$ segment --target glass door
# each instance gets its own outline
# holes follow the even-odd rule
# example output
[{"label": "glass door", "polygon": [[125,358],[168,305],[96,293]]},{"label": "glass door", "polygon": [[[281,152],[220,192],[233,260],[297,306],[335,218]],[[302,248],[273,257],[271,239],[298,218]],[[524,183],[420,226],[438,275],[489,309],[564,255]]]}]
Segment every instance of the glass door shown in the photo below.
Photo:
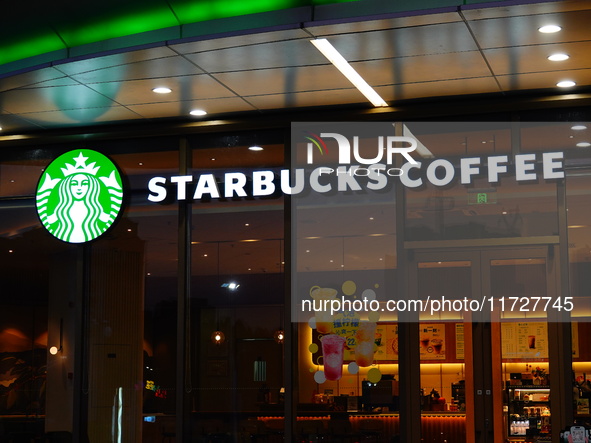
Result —
[{"label": "glass door", "polygon": [[563,311],[564,305],[555,293],[556,284],[553,254],[547,254],[550,247],[526,248],[482,252],[483,284],[487,291],[486,296],[492,302],[491,325],[493,375],[492,380],[493,392],[502,392],[501,396],[493,396],[493,414],[496,421],[502,424],[502,439],[499,435],[501,429],[495,429],[495,441],[516,441],[539,442],[552,441],[552,431],[550,398],[552,389],[557,383],[550,383],[550,349],[553,345],[548,337],[556,323],[548,323],[553,311]]},{"label": "glass door", "polygon": [[427,440],[432,433],[448,441],[474,443],[493,443],[508,441],[543,441],[551,436],[549,362],[548,324],[545,306],[555,287],[555,263],[545,247],[534,247],[415,251],[410,266],[410,297],[420,301],[419,328],[421,403],[421,436]]}]

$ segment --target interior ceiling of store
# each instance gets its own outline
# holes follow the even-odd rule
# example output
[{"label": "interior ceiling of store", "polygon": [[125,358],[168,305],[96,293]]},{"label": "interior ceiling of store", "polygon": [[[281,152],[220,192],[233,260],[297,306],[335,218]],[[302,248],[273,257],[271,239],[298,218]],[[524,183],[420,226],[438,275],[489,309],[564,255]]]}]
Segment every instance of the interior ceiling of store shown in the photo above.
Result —
[{"label": "interior ceiling of store", "polygon": [[[276,110],[322,106],[357,105],[361,108],[373,107],[362,95],[310,42],[311,38],[326,37],[361,75],[391,106],[412,99],[479,94],[507,95],[517,91],[548,90],[549,94],[579,93],[591,85],[591,5],[590,1],[560,1],[520,5],[503,3],[484,8],[467,7],[445,12],[382,16],[364,20],[330,24],[317,22],[304,23],[284,29],[161,45],[91,58],[68,59],[0,78],[0,123],[3,135],[21,134],[38,130],[130,122],[149,122],[155,119],[175,119],[181,122],[218,119],[242,113],[268,114]],[[550,35],[538,32],[538,27],[555,23],[563,29]],[[572,79],[577,86],[564,90],[556,87],[556,82]],[[559,51],[571,57],[564,61],[551,61],[546,57]],[[201,108],[209,113],[204,117],[190,117],[189,111]],[[171,94],[155,94],[152,89],[161,86],[172,88]]]}]

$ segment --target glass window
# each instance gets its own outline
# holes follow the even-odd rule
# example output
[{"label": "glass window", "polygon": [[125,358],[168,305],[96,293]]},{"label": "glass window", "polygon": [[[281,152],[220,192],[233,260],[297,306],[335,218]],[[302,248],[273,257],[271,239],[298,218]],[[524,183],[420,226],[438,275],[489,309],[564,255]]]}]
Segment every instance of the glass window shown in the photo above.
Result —
[{"label": "glass window", "polygon": [[[406,227],[405,240],[410,241],[422,241],[546,236],[558,235],[556,181],[542,179],[543,153],[532,154],[532,158],[521,156],[519,161],[512,155],[511,130],[509,124],[464,123],[442,124],[422,123],[407,125],[420,142],[419,149],[421,166],[417,171],[410,169],[407,177],[413,181],[413,186],[406,187]],[[532,177],[524,181],[516,178],[516,171],[525,166]],[[501,169],[491,163],[490,158],[500,160]],[[522,143],[529,142],[528,133],[523,133]],[[471,163],[466,162],[468,158],[478,159]]]},{"label": "glass window", "polygon": [[[278,174],[283,165],[284,151],[282,132],[262,131],[190,138],[193,182],[189,188],[194,197],[192,204],[191,263],[191,293],[192,343],[191,375],[193,415],[192,419],[193,439],[209,438],[213,435],[241,435],[248,439],[253,435],[283,435],[285,417],[284,344],[287,324],[285,318],[285,288],[284,199],[277,193],[261,197],[250,197],[253,172],[263,170]],[[247,197],[236,192],[226,198],[225,190],[229,187],[226,174],[239,173],[245,178],[243,189]],[[195,197],[203,176],[213,175],[220,198],[208,193]]]}]

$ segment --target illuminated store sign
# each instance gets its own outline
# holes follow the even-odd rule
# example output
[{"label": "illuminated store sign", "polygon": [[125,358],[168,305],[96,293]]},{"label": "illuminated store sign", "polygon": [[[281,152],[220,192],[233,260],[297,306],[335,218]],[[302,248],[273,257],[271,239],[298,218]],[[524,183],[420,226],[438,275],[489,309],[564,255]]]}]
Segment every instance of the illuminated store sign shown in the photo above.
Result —
[{"label": "illuminated store sign", "polygon": [[92,150],[80,149],[65,153],[50,163],[41,177],[36,191],[36,206],[39,217],[44,227],[53,235],[60,240],[71,243],[82,243],[90,241],[98,237],[111,227],[120,212],[123,196],[122,181],[117,167],[104,155]]},{"label": "illuminated store sign", "polygon": [[[462,185],[471,185],[476,177],[486,178],[490,184],[498,183],[502,176],[514,176],[517,182],[534,182],[540,179],[548,180],[564,178],[563,152],[548,152],[539,154],[532,153],[516,155],[510,159],[509,155],[498,155],[487,157],[472,157],[460,159],[458,168],[451,161],[444,159],[437,159],[429,161],[408,161],[399,168],[389,167],[392,159],[388,159],[388,164],[378,163],[364,166],[352,165],[319,166],[311,170],[302,168],[279,171],[278,177],[272,170],[254,171],[249,175],[239,172],[229,172],[217,177],[213,174],[172,176],[168,179],[160,176],[151,178],[148,183],[148,200],[155,202],[169,201],[174,197],[177,201],[224,198],[270,196],[279,190],[283,193],[292,195],[301,193],[308,187],[313,191],[319,193],[371,190],[375,191],[384,189],[392,179],[409,188],[418,188],[428,183],[440,187],[446,186],[458,179]],[[406,156],[409,148],[405,148],[405,152],[399,152]]]}]

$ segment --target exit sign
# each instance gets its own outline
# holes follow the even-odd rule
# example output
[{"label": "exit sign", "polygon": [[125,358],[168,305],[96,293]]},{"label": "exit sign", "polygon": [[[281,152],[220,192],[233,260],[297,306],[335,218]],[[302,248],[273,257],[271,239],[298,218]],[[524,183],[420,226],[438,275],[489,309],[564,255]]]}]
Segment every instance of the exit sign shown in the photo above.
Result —
[{"label": "exit sign", "polygon": [[491,191],[489,190],[471,190],[468,194],[468,205],[478,205],[497,204],[497,197],[496,190]]}]

